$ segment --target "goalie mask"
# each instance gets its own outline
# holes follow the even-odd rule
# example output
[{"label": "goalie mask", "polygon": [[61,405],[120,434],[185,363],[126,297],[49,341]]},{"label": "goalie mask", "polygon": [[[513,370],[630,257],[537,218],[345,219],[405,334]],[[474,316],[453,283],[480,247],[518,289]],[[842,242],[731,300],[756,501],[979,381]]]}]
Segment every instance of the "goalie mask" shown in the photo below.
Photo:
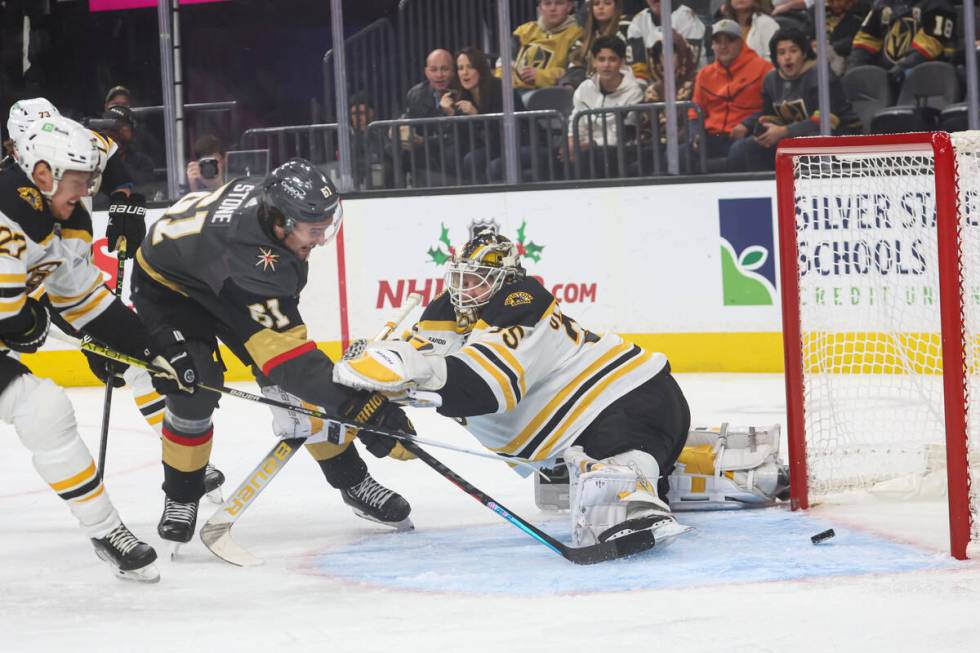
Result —
[{"label": "goalie mask", "polygon": [[516,244],[487,228],[468,241],[459,253],[454,254],[447,266],[445,281],[452,305],[460,312],[472,311],[488,303],[495,294],[507,283],[524,277],[525,272],[519,261],[520,254]]},{"label": "goalie mask", "polygon": [[78,171],[90,174],[87,186],[88,195],[95,192],[99,185],[103,160],[103,156],[92,133],[80,124],[63,116],[56,116],[49,119],[37,120],[30,125],[17,143],[18,151],[18,162],[28,178],[33,180],[33,174],[37,165],[42,162],[48,165],[52,173],[53,183],[50,191],[42,191],[43,195],[49,199],[54,196],[65,173],[69,171]]},{"label": "goalie mask", "polygon": [[320,170],[304,159],[294,158],[273,170],[265,179],[262,194],[262,202],[269,218],[282,217],[284,231],[288,234],[294,229],[297,222],[305,222],[316,223],[331,220],[330,228],[325,236],[328,241],[334,237],[339,229],[343,218],[343,210],[339,194],[330,179]]}]

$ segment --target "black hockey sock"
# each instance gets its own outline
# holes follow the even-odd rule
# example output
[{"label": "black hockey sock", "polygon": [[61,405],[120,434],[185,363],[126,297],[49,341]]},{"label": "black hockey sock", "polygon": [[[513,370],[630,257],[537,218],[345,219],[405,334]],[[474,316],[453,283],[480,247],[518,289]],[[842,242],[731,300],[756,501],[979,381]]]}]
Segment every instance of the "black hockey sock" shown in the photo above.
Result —
[{"label": "black hockey sock", "polygon": [[328,483],[334,488],[343,489],[355,485],[364,479],[367,473],[367,467],[354,446],[350,444],[344,452],[331,458],[317,461]]}]

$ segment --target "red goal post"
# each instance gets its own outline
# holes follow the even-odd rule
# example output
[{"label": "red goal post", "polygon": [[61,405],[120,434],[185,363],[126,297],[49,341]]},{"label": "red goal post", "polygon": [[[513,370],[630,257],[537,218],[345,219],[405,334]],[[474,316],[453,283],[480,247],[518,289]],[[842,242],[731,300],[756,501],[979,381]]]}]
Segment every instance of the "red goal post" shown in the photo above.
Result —
[{"label": "red goal post", "polygon": [[980,404],[980,384],[971,389],[970,379],[977,374],[980,330],[966,312],[977,313],[971,293],[980,293],[980,265],[973,260],[979,247],[980,134],[938,132],[875,136],[798,138],[781,141],[776,158],[781,285],[792,508],[809,508],[811,494],[842,492],[929,473],[928,452],[945,445],[951,554],[965,560],[971,544],[977,542],[977,496],[972,494],[968,442],[979,421],[970,411],[970,390]]}]

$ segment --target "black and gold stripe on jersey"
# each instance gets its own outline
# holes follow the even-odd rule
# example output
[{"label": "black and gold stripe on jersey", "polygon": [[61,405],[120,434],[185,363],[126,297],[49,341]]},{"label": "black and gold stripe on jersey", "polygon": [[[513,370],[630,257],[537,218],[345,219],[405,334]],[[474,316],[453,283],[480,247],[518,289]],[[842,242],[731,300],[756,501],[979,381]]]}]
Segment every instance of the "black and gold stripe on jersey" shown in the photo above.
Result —
[{"label": "black and gold stripe on jersey", "polygon": [[605,353],[579,374],[549,401],[527,425],[516,438],[505,446],[496,450],[504,456],[512,456],[535,459],[546,459],[561,441],[567,430],[610,384],[628,374],[647,361],[653,355],[630,343],[621,343]]},{"label": "black and gold stripe on jersey", "polygon": [[498,343],[474,343],[463,348],[460,353],[468,357],[475,362],[495,380],[500,388],[505,399],[506,410],[511,410],[518,404],[526,393],[525,374],[523,368],[514,356]]}]

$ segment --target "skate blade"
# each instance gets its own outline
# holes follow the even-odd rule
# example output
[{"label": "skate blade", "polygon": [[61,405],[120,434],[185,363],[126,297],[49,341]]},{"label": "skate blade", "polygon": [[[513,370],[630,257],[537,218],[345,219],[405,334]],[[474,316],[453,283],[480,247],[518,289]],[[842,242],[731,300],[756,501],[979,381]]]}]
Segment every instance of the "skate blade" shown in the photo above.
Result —
[{"label": "skate blade", "polygon": [[133,570],[126,570],[116,569],[116,577],[122,580],[144,583],[156,583],[160,581],[160,575],[156,566],[152,563],[139,569]]},{"label": "skate blade", "polygon": [[178,542],[170,542],[171,547],[170,554],[170,560],[174,561],[178,560],[180,548],[186,543]]},{"label": "skate blade", "polygon": [[214,489],[206,493],[207,499],[213,504],[220,505],[224,503],[223,496],[220,485]]},{"label": "skate blade", "polygon": [[658,524],[651,529],[655,538],[656,546],[659,549],[668,546],[672,543],[679,537],[684,534],[695,530],[693,527],[680,524],[674,521],[662,525]]},{"label": "skate blade", "polygon": [[405,532],[414,530],[414,525],[410,517],[408,517],[398,522],[389,522],[380,520],[357,509],[352,509],[356,515],[364,519],[393,529],[398,532]]}]

